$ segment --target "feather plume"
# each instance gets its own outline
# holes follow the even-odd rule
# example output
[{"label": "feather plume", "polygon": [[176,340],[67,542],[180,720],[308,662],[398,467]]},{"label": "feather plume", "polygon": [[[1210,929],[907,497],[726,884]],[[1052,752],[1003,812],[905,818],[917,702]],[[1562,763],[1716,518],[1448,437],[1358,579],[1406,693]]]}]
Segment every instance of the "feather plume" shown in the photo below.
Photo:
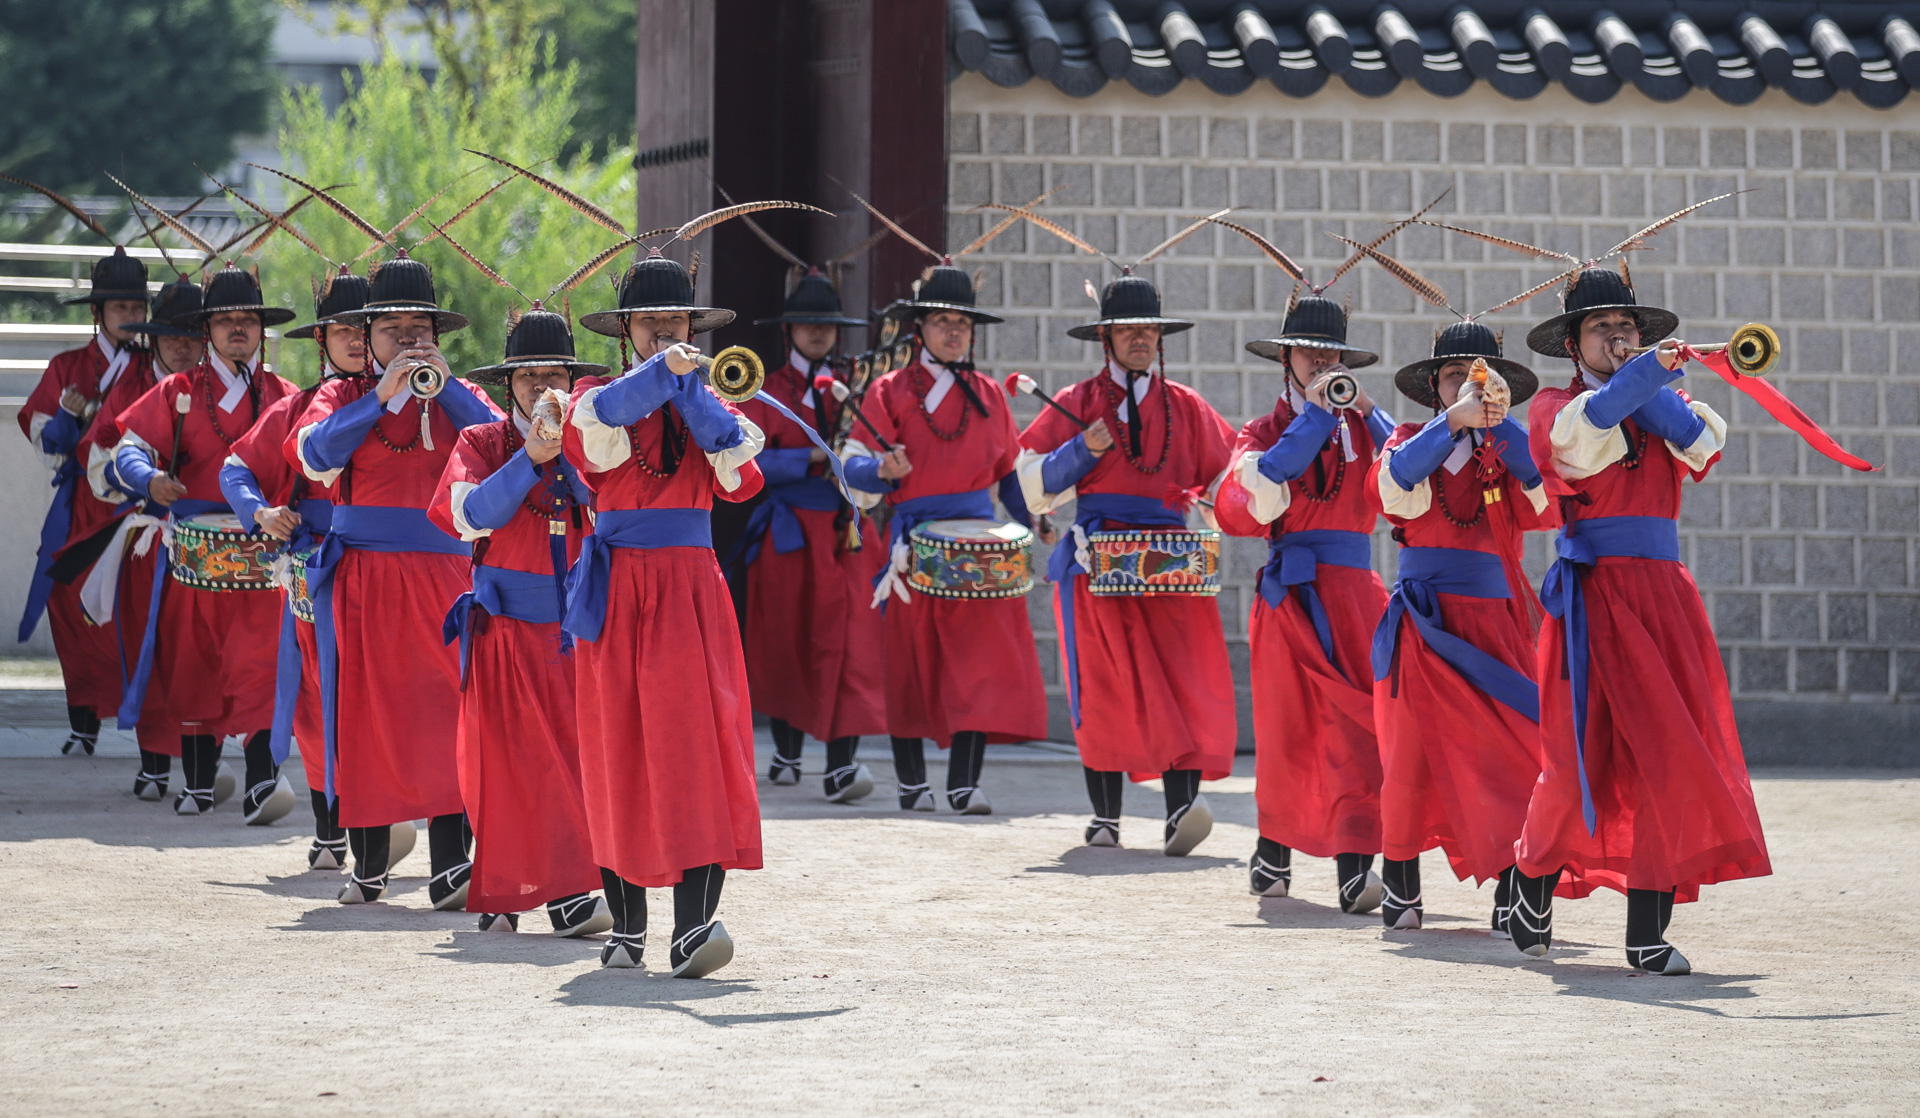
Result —
[{"label": "feather plume", "polygon": [[41,194],[76,218],[81,224],[110,243],[116,243],[114,237],[95,219],[70,200],[46,187],[25,179],[8,174],[0,174],[0,179],[26,188]]},{"label": "feather plume", "polygon": [[1098,306],[1100,302],[1100,296],[1093,282],[1089,279],[1083,279],[1084,291],[1087,296],[1091,300]]},{"label": "feather plume", "polygon": [[1690,205],[1665,217],[1628,237],[1613,248],[1601,260],[1607,259],[1622,252],[1635,250],[1644,247],[1645,240],[1690,214],[1704,207],[1739,194],[1749,192],[1752,188],[1730,192]]},{"label": "feather plume", "polygon": [[986,273],[986,265],[976,267],[970,275],[970,281],[974,289],[978,291],[981,285],[982,280]]},{"label": "feather plume", "polygon": [[311,239],[266,207],[261,206],[230,187],[225,187],[226,192],[233,198],[254,211],[277,231],[283,231],[330,265],[338,266],[336,262],[331,260]]},{"label": "feather plume", "polygon": [[306,189],[360,231],[373,240],[391,246],[392,242],[380,231],[324,189],[316,187],[287,172],[249,162],[249,166],[272,173]]},{"label": "feather plume", "polygon": [[[224,254],[235,245],[250,238],[256,238],[248,246],[240,251],[239,255],[248,255],[258,251],[276,230],[272,227],[270,222],[263,219],[236,234],[215,249],[214,255]],[[314,195],[309,194],[303,196],[278,215],[284,220],[289,218],[314,199]]]},{"label": "feather plume", "polygon": [[1623,282],[1631,290],[1633,286],[1627,255],[1623,252],[1618,259],[1618,269]]},{"label": "feather plume", "polygon": [[622,240],[599,253],[564,279],[549,292],[548,298],[551,299],[555,294],[568,291],[596,273],[628,247],[630,242]]},{"label": "feather plume", "polygon": [[[439,231],[421,240],[415,247],[429,243],[437,238],[445,236],[444,230],[448,230],[473,212],[488,198],[512,180],[511,177],[499,181],[435,228]],[[428,199],[429,205],[433,199]],[[424,203],[421,212],[426,207]]]},{"label": "feather plume", "polygon": [[1503,302],[1471,316],[1471,319],[1475,320],[1524,302],[1571,276],[1577,276],[1579,270],[1577,266],[1567,272],[1559,274]]},{"label": "feather plume", "polygon": [[1027,210],[1002,203],[986,203],[973,209],[996,209],[1006,211],[1033,224],[1066,241],[1087,254],[1099,256],[1118,267],[1118,263],[1105,253],[1058,223]]},{"label": "feather plume", "polygon": [[[988,244],[1020,218],[1020,214],[1016,213],[1003,219],[953,255],[956,260],[964,257]],[[1042,203],[1060,190],[1065,188],[1062,184],[1030,201],[1019,210],[1027,211]]]},{"label": "feather plume", "polygon": [[524,168],[493,155],[471,149],[464,150],[504,166],[533,182],[568,204],[590,219],[614,232],[624,235],[628,232],[623,225],[600,208],[569,190]]},{"label": "feather plume", "polygon": [[910,244],[931,256],[937,262],[942,261],[944,257],[908,232],[905,228],[883,214],[858,194],[849,190],[850,195],[891,231]]},{"label": "feather plume", "polygon": [[146,208],[171,229],[182,236],[196,249],[207,256],[215,255],[215,251],[211,245],[170,214],[139,195],[113,175],[108,173],[107,177],[127,193],[138,204]]},{"label": "feather plume", "polygon": [[1296,282],[1293,287],[1290,293],[1285,311],[1285,314],[1290,316],[1296,308],[1302,287],[1302,283]]},{"label": "feather plume", "polygon": [[1443,307],[1459,315],[1449,302],[1443,290],[1434,283],[1392,257],[1373,249],[1369,249],[1337,234],[1329,234],[1345,243],[1360,249],[1391,276],[1407,287],[1418,297],[1431,305]]},{"label": "feather plume", "polygon": [[1420,224],[1472,237],[1493,245],[1538,258],[1549,258],[1575,261],[1579,259],[1571,254],[1543,248],[1508,238],[1466,228],[1430,221],[1421,221]]},{"label": "feather plume", "polygon": [[1448,187],[1425,206],[1408,218],[1400,220],[1350,256],[1337,267],[1332,276],[1316,289],[1322,291],[1336,282],[1360,259],[1387,242],[1408,226],[1418,221],[1451,193],[1452,187]]},{"label": "feather plume", "polygon": [[1231,207],[1202,218],[1188,225],[1156,246],[1135,263],[1135,267],[1143,266],[1178,244],[1197,230],[1231,212]]},{"label": "feather plume", "polygon": [[865,254],[887,237],[891,231],[884,227],[864,238],[850,249],[828,260],[825,266],[830,269],[842,267],[857,257]]},{"label": "feather plume", "polygon": [[701,265],[701,256],[698,250],[694,250],[690,255],[688,270],[690,282],[697,283],[697,279]]},{"label": "feather plume", "polygon": [[[788,262],[793,268],[799,269],[803,275],[807,264],[782,244],[750,217],[743,217],[744,222],[752,233],[773,252]],[[734,205],[734,198],[715,180],[712,184],[715,190],[727,204]]]},{"label": "feather plume", "polygon": [[1241,235],[1249,240],[1265,254],[1272,262],[1297,283],[1306,283],[1304,271],[1280,249],[1262,235],[1246,226],[1224,220],[1216,216],[1209,220]]},{"label": "feather plume", "polygon": [[430,219],[426,219],[428,224],[434,228],[442,239],[473,267],[497,285],[513,291],[524,299],[528,298],[516,287],[446,233],[444,227],[434,224]]},{"label": "feather plume", "polygon": [[174,213],[175,218],[183,218],[187,216],[206,202],[220,195],[223,190],[217,189],[201,196],[184,208]]},{"label": "feather plume", "polygon": [[797,209],[835,217],[830,211],[804,203],[778,200],[765,200],[724,207],[699,216],[679,227],[669,242],[689,239],[732,218],[773,209]]},{"label": "feather plume", "polygon": [[144,235],[162,255],[164,263],[178,274],[185,275],[175,263],[165,247],[157,237],[156,232],[141,214],[138,207],[133,207],[133,213],[143,230]]},{"label": "feather plume", "polygon": [[[479,168],[471,168],[459,175],[435,192],[399,222],[387,231],[388,240],[396,237],[422,216],[430,205],[443,196],[455,185],[476,172]],[[475,205],[507,182],[512,181],[510,177],[501,181],[469,206]],[[450,218],[443,224],[450,228],[463,214]]]}]

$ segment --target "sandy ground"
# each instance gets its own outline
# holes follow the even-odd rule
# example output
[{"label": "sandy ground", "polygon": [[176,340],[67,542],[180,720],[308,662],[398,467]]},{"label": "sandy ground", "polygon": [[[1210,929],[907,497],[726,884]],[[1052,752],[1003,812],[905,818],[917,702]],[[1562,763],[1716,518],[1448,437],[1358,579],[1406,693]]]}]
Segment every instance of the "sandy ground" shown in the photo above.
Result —
[{"label": "sandy ground", "polygon": [[[1776,772],[1756,782],[1778,875],[1716,887],[1677,913],[1671,933],[1699,970],[1689,978],[1630,977],[1621,952],[1624,901],[1611,895],[1559,906],[1556,951],[1532,962],[1485,933],[1492,891],[1453,883],[1438,853],[1425,858],[1428,930],[1402,933],[1338,912],[1331,863],[1301,859],[1294,899],[1261,901],[1246,894],[1245,858],[1253,845],[1251,779],[1239,775],[1205,790],[1222,822],[1194,857],[1158,855],[1158,791],[1132,788],[1120,850],[1079,847],[1085,809],[1080,769],[1059,752],[995,749],[985,776],[998,813],[987,819],[893,811],[889,765],[873,763],[883,786],[865,807],[827,806],[812,775],[800,788],[763,788],[768,868],[730,876],[720,913],[740,946],[734,965],[702,983],[597,967],[597,943],[551,940],[539,914],[516,936],[477,934],[470,915],[433,913],[425,900],[424,839],[381,905],[336,906],[337,876],[305,872],[306,810],[267,830],[243,828],[234,803],[193,821],[131,797],[131,759],[27,757],[13,747],[0,770],[0,1005],[0,1102],[6,1114],[1096,1114],[1912,1114],[1920,1104],[1920,953],[1904,888],[1920,882],[1920,777]],[[671,922],[667,897],[655,892],[655,925]],[[58,743],[49,727],[15,734]],[[664,966],[663,935],[647,962]]]}]

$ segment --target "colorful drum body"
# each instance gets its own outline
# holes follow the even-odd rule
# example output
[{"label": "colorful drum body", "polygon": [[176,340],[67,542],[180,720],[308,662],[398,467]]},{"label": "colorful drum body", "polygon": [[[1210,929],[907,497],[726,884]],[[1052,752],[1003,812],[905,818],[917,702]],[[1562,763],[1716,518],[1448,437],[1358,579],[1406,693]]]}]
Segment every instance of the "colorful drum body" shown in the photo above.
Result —
[{"label": "colorful drum body", "polygon": [[1088,588],[1091,594],[1109,596],[1136,596],[1166,594],[1217,596],[1221,589],[1219,568],[1220,532],[1209,530],[1142,531],[1141,530],[1095,532],[1088,535],[1088,550],[1092,563]]},{"label": "colorful drum body", "polygon": [[289,598],[289,607],[296,619],[312,625],[315,618],[313,602],[308,589],[307,562],[318,548],[308,547],[291,553],[289,573],[286,590]]},{"label": "colorful drum body", "polygon": [[280,543],[267,535],[243,532],[234,513],[201,515],[176,521],[173,525],[169,556],[173,580],[183,585],[208,591],[276,590],[271,568],[271,554]]},{"label": "colorful drum body", "polygon": [[1030,551],[1033,537],[1030,530],[1017,524],[978,519],[951,519],[925,522],[913,528],[909,534],[911,562],[906,581],[913,590],[930,596],[965,599],[994,599],[1025,595],[1032,587],[1033,579]]}]

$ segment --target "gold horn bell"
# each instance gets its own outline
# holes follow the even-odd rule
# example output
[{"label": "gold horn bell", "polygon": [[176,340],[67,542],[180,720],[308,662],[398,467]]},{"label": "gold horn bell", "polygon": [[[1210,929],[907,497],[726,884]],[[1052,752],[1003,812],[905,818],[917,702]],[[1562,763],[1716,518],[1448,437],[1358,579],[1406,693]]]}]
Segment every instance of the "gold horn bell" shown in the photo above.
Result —
[{"label": "gold horn bell", "polygon": [[707,374],[709,384],[717,395],[731,403],[738,404],[754,397],[762,388],[765,378],[765,366],[756,353],[746,347],[733,346],[723,349],[713,356],[699,355],[695,360]]},{"label": "gold horn bell", "polygon": [[1744,376],[1763,376],[1777,363],[1782,352],[1782,344],[1776,332],[1765,324],[1748,323],[1735,330],[1725,348],[1732,368]]}]

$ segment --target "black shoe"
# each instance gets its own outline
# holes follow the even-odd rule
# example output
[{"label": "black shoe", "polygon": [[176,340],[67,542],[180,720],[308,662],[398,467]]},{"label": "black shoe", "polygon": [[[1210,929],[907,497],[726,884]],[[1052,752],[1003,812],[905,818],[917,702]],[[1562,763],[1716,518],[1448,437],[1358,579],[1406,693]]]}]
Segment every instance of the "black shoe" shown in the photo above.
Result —
[{"label": "black shoe", "polygon": [[776,753],[769,764],[768,777],[771,784],[780,786],[797,785],[801,778],[801,762],[799,758],[785,758]]},{"label": "black shoe", "polygon": [[61,754],[64,756],[72,754],[77,746],[85,756],[93,756],[96,750],[97,740],[97,734],[91,735],[73,732],[61,747]]},{"label": "black shoe", "polygon": [[729,964],[734,954],[734,946],[723,925],[718,921],[712,921],[693,930],[672,944],[670,950],[671,976],[678,978],[702,978]]},{"label": "black shoe", "polygon": [[478,922],[478,931],[483,932],[518,933],[518,914],[497,914],[487,913],[479,915]]},{"label": "black shoe", "polygon": [[1193,800],[1179,808],[1166,819],[1163,852],[1167,856],[1183,856],[1189,853],[1210,835],[1214,820],[1205,795],[1197,795]]},{"label": "black shoe", "polygon": [[186,789],[176,795],[173,807],[177,816],[194,816],[210,813],[215,803],[214,792],[210,789],[200,790]]},{"label": "black shoe", "polygon": [[897,786],[900,809],[906,811],[932,812],[936,810],[936,803],[927,783],[910,785],[902,784]]},{"label": "black shoe", "polygon": [[440,911],[451,911],[463,908],[468,897],[472,867],[471,861],[466,861],[436,875],[429,881],[429,896],[434,909]]},{"label": "black shoe", "polygon": [[1626,947],[1626,953],[1629,964],[1634,970],[1654,975],[1671,976],[1687,975],[1691,973],[1690,962],[1671,944],[1663,943],[1657,945],[1642,947]]},{"label": "black shoe", "polygon": [[1292,875],[1290,865],[1272,865],[1258,851],[1250,860],[1250,893],[1261,897],[1284,898],[1289,895]]},{"label": "black shoe", "polygon": [[950,807],[955,813],[966,815],[988,815],[992,813],[991,805],[984,791],[976,787],[966,787],[957,789],[948,789],[947,796]]},{"label": "black shoe", "polygon": [[314,838],[308,856],[310,870],[338,871],[345,867],[347,856],[347,842],[344,838],[336,840],[323,840]]},{"label": "black shoe", "polygon": [[618,969],[641,968],[645,944],[645,932],[634,935],[614,933],[609,936],[601,955],[601,967]]},{"label": "black shoe", "polygon": [[834,803],[851,803],[868,795],[874,790],[874,781],[867,765],[857,763],[836,769],[826,774],[823,783],[824,792],[828,801]]},{"label": "black shoe", "polygon": [[1099,817],[1095,816],[1085,829],[1085,844],[1089,846],[1116,847],[1120,846],[1119,833],[1119,820]]},{"label": "black shoe", "polygon": [[1508,927],[1512,904],[1511,900],[1514,876],[1518,867],[1508,867],[1499,874],[1490,923],[1490,937],[1497,940],[1512,940]]},{"label": "black shoe", "polygon": [[248,826],[264,826],[272,824],[290,813],[297,802],[290,781],[283,775],[276,774],[274,779],[257,784],[250,788],[242,799],[243,821]]},{"label": "black shoe", "polygon": [[1384,892],[1384,886],[1379,876],[1372,869],[1366,869],[1339,883],[1340,908],[1345,914],[1368,914],[1380,905]]},{"label": "black shoe", "polygon": [[145,801],[160,801],[166,798],[169,785],[169,775],[165,773],[155,774],[141,772],[136,775],[133,788],[136,798]]},{"label": "black shoe", "polygon": [[1540,877],[1529,877],[1515,869],[1507,927],[1512,942],[1522,953],[1532,957],[1545,956],[1551,944],[1553,890],[1559,878],[1559,872]]},{"label": "black shoe", "polygon": [[350,905],[371,903],[380,899],[387,885],[388,877],[384,874],[372,880],[362,879],[356,873],[343,888],[338,896],[338,903]]},{"label": "black shoe", "polygon": [[595,896],[583,893],[549,902],[547,911],[552,927],[552,935],[559,938],[578,938],[610,931],[614,925],[613,917]]},{"label": "black shoe", "polygon": [[1422,896],[1416,893],[1412,898],[1400,898],[1389,888],[1383,888],[1381,911],[1384,927],[1395,930],[1417,930],[1422,927],[1423,917]]}]

